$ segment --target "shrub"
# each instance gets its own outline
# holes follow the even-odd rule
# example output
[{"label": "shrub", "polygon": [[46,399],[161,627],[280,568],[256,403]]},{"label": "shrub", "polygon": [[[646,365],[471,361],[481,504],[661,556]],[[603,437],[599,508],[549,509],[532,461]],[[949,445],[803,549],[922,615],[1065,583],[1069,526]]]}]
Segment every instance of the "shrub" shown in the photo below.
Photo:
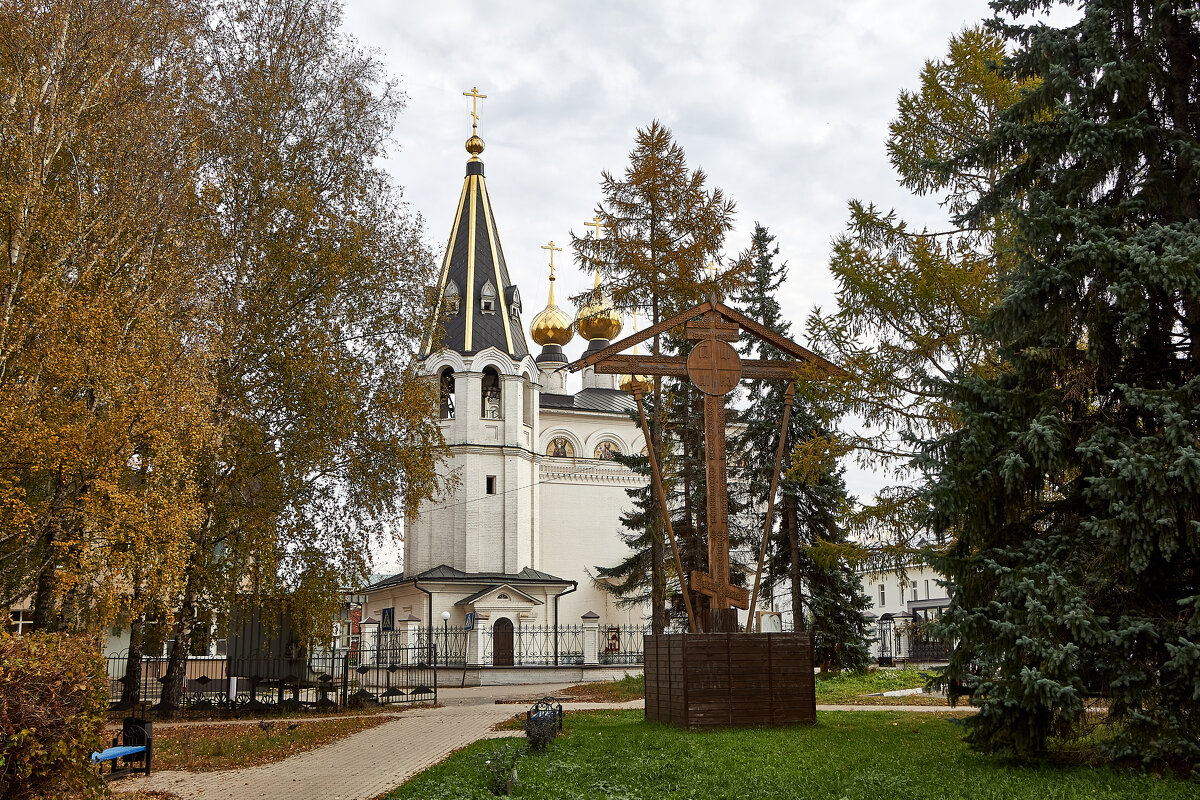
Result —
[{"label": "shrub", "polygon": [[517,764],[522,754],[520,748],[508,744],[504,744],[489,753],[483,753],[476,756],[476,766],[484,780],[485,786],[493,796],[510,796],[518,784]]},{"label": "shrub", "polygon": [[531,750],[538,752],[543,750],[556,738],[558,731],[557,718],[547,713],[536,715],[526,720],[524,726]]},{"label": "shrub", "polygon": [[10,800],[62,797],[97,797],[103,793],[102,783],[90,765],[90,752],[101,748],[101,734],[107,702],[107,682],[105,665],[94,639],[56,634],[34,634],[16,637],[0,633],[0,795]]}]

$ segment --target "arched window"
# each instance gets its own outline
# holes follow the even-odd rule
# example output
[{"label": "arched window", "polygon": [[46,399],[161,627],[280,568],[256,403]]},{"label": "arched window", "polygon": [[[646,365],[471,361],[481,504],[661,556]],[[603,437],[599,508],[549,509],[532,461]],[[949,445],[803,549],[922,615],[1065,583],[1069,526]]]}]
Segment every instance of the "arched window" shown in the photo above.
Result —
[{"label": "arched window", "polygon": [[502,419],[502,414],[500,376],[494,367],[489,366],[484,368],[481,385],[481,416],[486,419]]},{"label": "arched window", "polygon": [[454,395],[455,389],[455,381],[453,369],[447,366],[440,374],[440,417],[443,419],[454,419],[455,415]]},{"label": "arched window", "polygon": [[496,289],[490,280],[483,285],[480,296],[480,305],[482,313],[487,314],[494,314],[496,305]]},{"label": "arched window", "polygon": [[445,298],[444,308],[446,316],[454,316],[458,314],[460,305],[460,293],[456,283],[452,280],[447,282],[444,294]]},{"label": "arched window", "polygon": [[532,380],[528,374],[525,374],[523,384],[523,424],[532,426],[534,414],[534,392]]}]

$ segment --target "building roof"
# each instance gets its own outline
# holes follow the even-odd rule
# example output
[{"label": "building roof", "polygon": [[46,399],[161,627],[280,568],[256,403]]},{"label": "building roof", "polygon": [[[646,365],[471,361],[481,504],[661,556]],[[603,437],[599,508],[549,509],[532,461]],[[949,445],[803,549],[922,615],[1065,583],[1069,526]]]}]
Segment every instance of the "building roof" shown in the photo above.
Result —
[{"label": "building roof", "polygon": [[574,395],[565,395],[541,393],[539,397],[540,408],[575,410],[625,414],[636,409],[636,403],[631,395],[619,389],[587,388]]},{"label": "building roof", "polygon": [[533,604],[538,605],[545,605],[542,601],[514,587],[510,586],[506,583],[497,583],[489,586],[457,601],[455,605],[460,606],[471,605],[477,600],[492,592],[503,588],[507,588],[528,600]]},{"label": "building roof", "polygon": [[362,591],[369,592],[417,581],[441,581],[498,584],[507,583],[547,583],[570,584],[572,581],[527,567],[514,574],[497,572],[465,572],[443,564],[415,575],[406,576],[403,571],[368,586]]},{"label": "building roof", "polygon": [[[422,359],[439,350],[449,349],[467,356],[493,346],[518,361],[529,353],[519,314],[521,302],[516,287],[511,284],[495,223],[492,207],[484,179],[483,163],[475,156],[467,162],[464,182],[443,261],[439,284],[438,318],[442,325],[440,339],[427,338],[421,352]],[[489,291],[493,306],[489,313],[483,309],[485,290]],[[458,300],[456,305],[447,298],[447,289],[452,283]]]}]

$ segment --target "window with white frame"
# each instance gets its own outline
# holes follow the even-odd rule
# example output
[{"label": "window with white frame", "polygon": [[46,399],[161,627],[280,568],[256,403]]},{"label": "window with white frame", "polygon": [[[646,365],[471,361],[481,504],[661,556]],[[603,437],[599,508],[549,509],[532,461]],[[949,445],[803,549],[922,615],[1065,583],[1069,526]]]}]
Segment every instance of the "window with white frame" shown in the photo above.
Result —
[{"label": "window with white frame", "polygon": [[881,583],[879,586],[879,607],[882,609],[886,604],[886,594],[885,585]]},{"label": "window with white frame", "polygon": [[10,619],[8,627],[9,632],[19,636],[33,631],[33,614],[32,610],[24,609],[26,610],[14,610],[10,612]]}]

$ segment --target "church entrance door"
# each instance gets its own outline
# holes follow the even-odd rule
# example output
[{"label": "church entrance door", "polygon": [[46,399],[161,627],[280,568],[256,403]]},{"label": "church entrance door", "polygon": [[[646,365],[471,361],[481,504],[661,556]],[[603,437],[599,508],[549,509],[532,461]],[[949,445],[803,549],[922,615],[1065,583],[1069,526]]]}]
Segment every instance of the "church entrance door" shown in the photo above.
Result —
[{"label": "church entrance door", "polygon": [[493,666],[514,666],[514,632],[513,623],[508,618],[499,618],[493,626]]}]

